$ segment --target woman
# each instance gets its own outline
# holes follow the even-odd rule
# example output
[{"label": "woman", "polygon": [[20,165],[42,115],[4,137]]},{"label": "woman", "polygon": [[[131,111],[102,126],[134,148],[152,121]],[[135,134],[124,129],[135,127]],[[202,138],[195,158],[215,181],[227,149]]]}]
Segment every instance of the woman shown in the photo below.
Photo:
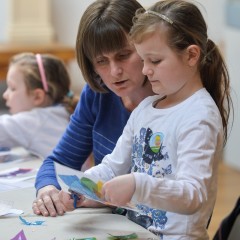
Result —
[{"label": "woman", "polygon": [[147,96],[153,95],[151,85],[142,73],[143,64],[128,36],[130,30],[132,25],[132,19],[137,9],[142,7],[136,0],[97,0],[88,7],[82,16],[79,27],[76,44],[77,59],[84,78],[87,83],[82,92],[80,100],[72,117],[64,135],[49,157],[45,159],[38,173],[35,186],[37,190],[37,197],[32,207],[35,214],[47,216],[64,215],[65,209],[59,199],[59,195],[60,187],[57,181],[54,168],[54,161],[58,162],[69,167],[80,170],[83,164],[91,153],[93,154],[95,165],[99,164],[104,156],[111,153],[129,117],[132,110]]}]

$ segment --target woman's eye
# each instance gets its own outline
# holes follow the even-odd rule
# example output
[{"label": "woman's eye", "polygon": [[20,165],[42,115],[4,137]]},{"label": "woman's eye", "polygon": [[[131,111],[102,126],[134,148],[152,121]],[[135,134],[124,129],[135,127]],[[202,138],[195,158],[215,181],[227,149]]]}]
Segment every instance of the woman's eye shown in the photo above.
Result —
[{"label": "woman's eye", "polygon": [[131,53],[122,53],[124,54],[119,54],[119,58],[124,59],[125,59],[129,57]]},{"label": "woman's eye", "polygon": [[98,60],[95,62],[99,65],[103,65],[107,63],[107,60],[101,59],[102,60]]}]

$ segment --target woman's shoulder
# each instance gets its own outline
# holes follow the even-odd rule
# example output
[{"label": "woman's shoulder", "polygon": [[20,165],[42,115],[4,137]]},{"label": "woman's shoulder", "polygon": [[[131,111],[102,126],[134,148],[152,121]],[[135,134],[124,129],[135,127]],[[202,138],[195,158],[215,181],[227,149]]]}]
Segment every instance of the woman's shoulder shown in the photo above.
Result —
[{"label": "woman's shoulder", "polygon": [[105,97],[118,98],[118,97],[115,93],[108,89],[105,90],[107,91],[103,93],[101,92],[97,92],[91,89],[91,87],[87,84],[85,84],[82,90],[81,95],[81,96],[100,97]]},{"label": "woman's shoulder", "polygon": [[90,105],[94,105],[95,107],[104,103],[106,108],[108,105],[112,105],[114,103],[120,105],[118,104],[122,104],[121,101],[120,97],[110,90],[107,89],[107,91],[103,93],[97,92],[91,89],[89,85],[87,84],[86,84],[83,89],[81,94],[80,99],[81,104],[85,105],[86,104],[90,106]]}]

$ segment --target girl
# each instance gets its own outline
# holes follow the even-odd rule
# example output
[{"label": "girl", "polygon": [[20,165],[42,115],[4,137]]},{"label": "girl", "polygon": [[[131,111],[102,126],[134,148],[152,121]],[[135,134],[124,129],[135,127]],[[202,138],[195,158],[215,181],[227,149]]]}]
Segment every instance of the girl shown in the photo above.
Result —
[{"label": "girl", "polygon": [[9,109],[10,114],[5,114],[0,116],[0,127],[1,131],[0,138],[0,146],[10,148],[20,146],[43,157],[47,157],[51,152],[53,148],[60,138],[68,123],[69,117],[76,105],[76,100],[73,95],[69,95],[70,91],[70,79],[64,63],[59,59],[53,56],[45,54],[22,53],[12,57],[10,61],[7,77],[7,89],[3,94],[6,104]]},{"label": "girl", "polygon": [[[136,204],[139,212],[128,211],[128,217],[157,235],[162,239],[209,239],[206,227],[214,206],[217,190],[217,175],[218,163],[221,158],[223,143],[227,136],[227,127],[231,101],[229,94],[229,82],[227,69],[218,49],[212,40],[208,39],[206,24],[199,9],[192,3],[180,0],[165,0],[155,4],[147,11],[139,11],[134,20],[134,24],[130,34],[137,51],[144,63],[143,72],[148,78],[157,96],[151,96],[142,101],[131,115],[121,137],[120,137],[112,154],[107,155],[99,165],[87,170],[85,174],[96,176],[106,181],[102,190],[105,200],[119,206],[125,205],[130,202]],[[91,206],[91,201],[82,199],[78,202],[78,206]],[[61,198],[64,204],[64,196],[62,193]],[[71,209],[70,205],[65,205],[67,209]]]}]

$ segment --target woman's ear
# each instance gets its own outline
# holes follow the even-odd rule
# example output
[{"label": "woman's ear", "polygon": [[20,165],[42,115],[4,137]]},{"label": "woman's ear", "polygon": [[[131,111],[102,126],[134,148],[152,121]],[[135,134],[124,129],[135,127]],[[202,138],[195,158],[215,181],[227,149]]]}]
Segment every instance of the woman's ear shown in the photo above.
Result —
[{"label": "woman's ear", "polygon": [[187,49],[187,53],[188,59],[187,59],[189,67],[190,65],[191,67],[196,65],[197,64],[200,57],[200,53],[201,53],[199,46],[195,45],[190,45]]},{"label": "woman's ear", "polygon": [[42,106],[45,100],[45,91],[42,89],[39,88],[35,89],[32,91],[33,99],[34,106],[37,107]]}]

